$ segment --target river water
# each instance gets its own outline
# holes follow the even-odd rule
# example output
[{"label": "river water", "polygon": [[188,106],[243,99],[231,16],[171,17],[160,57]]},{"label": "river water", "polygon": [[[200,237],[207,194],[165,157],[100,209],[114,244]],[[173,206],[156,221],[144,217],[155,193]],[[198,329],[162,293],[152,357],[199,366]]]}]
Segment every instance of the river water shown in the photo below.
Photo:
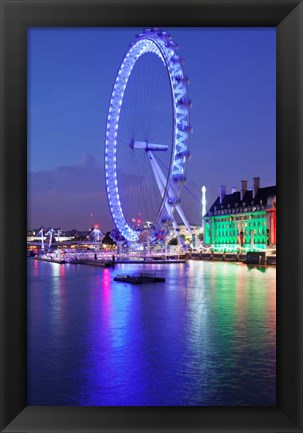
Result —
[{"label": "river water", "polygon": [[[274,406],[276,402],[276,268],[249,268],[244,264],[217,262],[190,261],[186,264],[120,265],[113,269],[81,265],[48,263],[28,258],[28,405],[119,406]],[[166,282],[139,286],[113,281],[114,274],[133,272],[153,272],[166,278]]]}]

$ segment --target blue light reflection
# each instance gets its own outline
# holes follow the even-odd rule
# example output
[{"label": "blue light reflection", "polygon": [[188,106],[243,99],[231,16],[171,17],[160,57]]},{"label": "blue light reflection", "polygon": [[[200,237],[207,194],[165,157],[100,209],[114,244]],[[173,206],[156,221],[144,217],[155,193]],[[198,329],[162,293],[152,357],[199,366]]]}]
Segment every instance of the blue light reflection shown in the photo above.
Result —
[{"label": "blue light reflection", "polygon": [[[276,376],[275,365],[276,311],[275,297],[276,271],[270,267],[263,273],[240,264],[226,263],[192,262],[188,264],[126,265],[115,270],[79,265],[59,265],[29,260],[28,275],[28,405],[157,406],[275,405]],[[112,281],[116,272],[154,272],[167,278],[165,283],[137,286]]]}]

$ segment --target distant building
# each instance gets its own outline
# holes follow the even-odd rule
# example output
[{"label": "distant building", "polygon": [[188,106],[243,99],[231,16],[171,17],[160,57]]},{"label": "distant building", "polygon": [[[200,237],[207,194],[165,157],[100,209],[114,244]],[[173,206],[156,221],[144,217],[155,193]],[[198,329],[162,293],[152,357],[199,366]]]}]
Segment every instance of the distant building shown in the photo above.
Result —
[{"label": "distant building", "polygon": [[[184,235],[186,237],[191,238],[191,237],[185,225],[181,224],[179,224],[177,225],[178,233],[179,231],[180,235]],[[201,226],[193,224],[190,224],[190,226],[194,235],[196,235],[196,236],[201,233]]]},{"label": "distant building", "polygon": [[276,244],[276,186],[264,187],[260,188],[260,178],[256,176],[253,180],[253,188],[248,191],[246,179],[241,182],[241,191],[236,191],[236,188],[232,188],[231,194],[226,194],[226,186],[221,184],[220,194],[208,211],[204,218],[205,227],[204,232],[204,245],[212,247],[214,251],[239,251],[240,249],[248,251],[256,251],[265,250],[267,246],[275,248]]},{"label": "distant building", "polygon": [[[60,242],[64,242],[73,240],[75,237],[76,232],[77,234],[77,230],[74,229],[70,231],[63,232],[60,228],[56,228],[55,230],[53,240],[54,238],[54,242],[57,242],[58,238],[60,239]],[[41,242],[41,234],[39,234],[40,228],[36,229],[30,230],[27,231],[27,242]],[[45,227],[44,232],[44,237],[43,235],[44,241],[46,238],[46,234],[48,230]]]}]

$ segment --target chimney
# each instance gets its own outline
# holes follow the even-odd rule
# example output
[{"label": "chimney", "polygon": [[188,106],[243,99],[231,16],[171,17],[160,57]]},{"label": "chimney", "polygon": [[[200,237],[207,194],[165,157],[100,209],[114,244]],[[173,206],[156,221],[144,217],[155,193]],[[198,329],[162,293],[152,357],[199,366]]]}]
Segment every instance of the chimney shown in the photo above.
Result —
[{"label": "chimney", "polygon": [[236,187],[232,187],[232,194],[236,192],[237,192],[237,188]]},{"label": "chimney", "polygon": [[249,183],[245,180],[242,180],[241,183],[241,199],[242,201],[247,190],[247,183]]},{"label": "chimney", "polygon": [[221,185],[220,188],[220,203],[221,205],[226,194],[226,187],[225,185]]},{"label": "chimney", "polygon": [[255,198],[258,191],[260,187],[260,177],[254,177],[253,180],[253,199]]}]

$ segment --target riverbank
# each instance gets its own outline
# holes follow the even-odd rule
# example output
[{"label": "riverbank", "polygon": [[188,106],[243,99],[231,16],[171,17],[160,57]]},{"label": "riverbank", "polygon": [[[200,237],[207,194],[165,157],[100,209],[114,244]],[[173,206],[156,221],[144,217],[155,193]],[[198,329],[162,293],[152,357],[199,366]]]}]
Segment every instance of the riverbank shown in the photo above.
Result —
[{"label": "riverbank", "polygon": [[[187,259],[196,260],[219,261],[236,262],[240,262],[249,264],[257,264],[248,260],[247,254],[225,253],[190,253],[185,256]],[[260,252],[260,263],[256,263],[258,264],[267,265],[276,265],[276,255],[270,255],[266,256],[264,252],[261,256]]]},{"label": "riverbank", "polygon": [[167,256],[148,257],[128,258],[119,259],[115,256],[114,260],[106,260],[98,259],[92,260],[83,258],[79,259],[75,258],[66,258],[58,259],[58,258],[45,255],[41,256],[36,256],[35,259],[59,264],[81,264],[100,267],[114,267],[121,264],[175,264],[186,263],[190,260],[200,261],[237,262],[241,262],[246,264],[269,265],[276,265],[276,256],[260,256],[257,262],[247,260],[247,255],[245,254],[210,253],[189,253],[184,255],[167,257]]}]

